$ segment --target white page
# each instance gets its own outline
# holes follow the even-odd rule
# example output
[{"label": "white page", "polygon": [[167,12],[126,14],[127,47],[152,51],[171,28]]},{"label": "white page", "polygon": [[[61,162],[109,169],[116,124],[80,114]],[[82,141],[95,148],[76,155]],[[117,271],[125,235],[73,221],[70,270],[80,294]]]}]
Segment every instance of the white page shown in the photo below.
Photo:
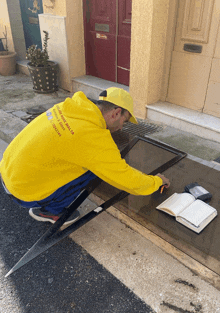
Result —
[{"label": "white page", "polygon": [[162,210],[165,208],[170,209],[168,210],[172,211],[175,216],[178,216],[180,212],[181,212],[195,200],[195,199],[192,195],[188,193],[184,193],[178,194],[179,193],[174,193],[174,194],[158,206],[157,205],[157,209],[161,209]]},{"label": "white page", "polygon": [[181,213],[178,216],[188,221],[197,227],[216,210],[212,207],[204,202],[200,200],[197,200],[194,202],[187,208]]}]

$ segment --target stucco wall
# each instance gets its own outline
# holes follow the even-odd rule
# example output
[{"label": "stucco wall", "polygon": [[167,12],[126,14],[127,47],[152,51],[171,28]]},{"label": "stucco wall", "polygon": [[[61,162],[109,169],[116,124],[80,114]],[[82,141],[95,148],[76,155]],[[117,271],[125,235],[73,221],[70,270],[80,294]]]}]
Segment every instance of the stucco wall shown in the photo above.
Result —
[{"label": "stucco wall", "polygon": [[[59,35],[59,29],[56,29],[55,36],[52,36],[49,43],[50,46],[53,46],[53,50],[52,55],[55,61],[62,61],[62,86],[64,89],[71,90],[71,78],[80,76],[85,74],[85,61],[84,40],[83,17],[82,0],[57,0],[53,1],[49,0],[44,0],[43,4],[45,16],[44,21],[44,25],[39,24],[42,29],[46,27],[46,17],[51,20],[52,19],[51,15],[59,17],[64,17],[64,23],[66,24],[61,27],[65,27],[65,34],[62,34],[62,39]],[[54,33],[54,26],[52,22],[49,22],[50,25],[47,29],[50,34]],[[60,40],[60,44],[58,50],[54,48]],[[63,61],[57,54],[63,54]],[[68,62],[65,67],[63,62],[67,62],[68,58]]]},{"label": "stucco wall", "polygon": [[134,100],[135,106],[135,113],[137,117],[144,118],[146,117],[146,105],[160,100],[163,76],[167,35],[167,27],[168,21],[170,0],[132,0],[132,21],[131,44],[131,61],[130,84],[130,92]]},{"label": "stucco wall", "polygon": [[205,105],[203,111],[205,113],[216,116],[216,117],[220,117],[220,30],[218,29],[217,39],[216,43],[214,56],[212,59],[211,69],[210,74],[208,87],[206,96]]},{"label": "stucco wall", "polygon": [[66,23],[67,21],[67,36],[69,53],[70,67],[70,77],[72,78],[80,76],[85,75],[85,59],[84,38],[83,15],[83,7],[82,0],[67,0],[67,18]]},{"label": "stucco wall", "polygon": [[66,17],[59,16],[50,14],[39,14],[39,21],[40,27],[42,44],[44,39],[44,35],[43,31],[48,31],[49,35],[48,45],[48,49],[49,59],[58,63],[59,67],[58,83],[60,87],[67,90],[71,89],[70,79],[69,72],[69,66],[68,49],[66,33]]},{"label": "stucco wall", "polygon": [[[9,51],[14,51],[14,42],[13,42],[11,29],[9,15],[8,9],[7,0],[1,0],[0,3],[0,38],[3,38],[3,32],[5,32],[5,25],[7,30],[8,47]],[[5,40],[3,42],[5,45]]]}]

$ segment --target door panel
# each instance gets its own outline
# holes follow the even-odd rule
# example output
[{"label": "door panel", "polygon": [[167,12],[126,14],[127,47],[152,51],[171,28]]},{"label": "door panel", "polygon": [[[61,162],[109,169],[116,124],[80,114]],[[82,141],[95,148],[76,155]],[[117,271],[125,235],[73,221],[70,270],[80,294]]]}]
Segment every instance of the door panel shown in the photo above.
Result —
[{"label": "door panel", "polygon": [[101,78],[111,81],[116,82],[116,57],[115,59],[116,51],[116,0],[87,0],[84,4],[84,10],[86,10],[85,36],[86,58],[86,74]]},{"label": "door panel", "polygon": [[179,5],[176,28],[175,40],[172,57],[168,92],[166,100],[172,103],[200,111],[202,111],[204,106],[207,89],[211,67],[212,60],[214,53],[219,20],[219,6],[220,0],[211,0],[207,1],[203,0],[187,0],[183,1],[179,1]]},{"label": "door panel", "polygon": [[129,85],[130,67],[130,55],[131,33],[131,23],[132,5],[131,0],[119,0],[119,4],[118,9],[119,9],[118,16],[118,26],[117,49],[117,82],[122,84]]},{"label": "door panel", "polygon": [[203,111],[204,113],[216,116],[216,117],[220,117],[220,27],[218,30],[217,40],[215,50],[214,57],[212,60],[212,62],[210,76],[207,93],[206,97],[205,104]]},{"label": "door panel", "polygon": [[131,0],[84,0],[84,14],[85,36],[86,69],[86,74],[105,79],[110,81],[117,82],[127,85],[129,85],[130,62],[130,48],[131,26]]},{"label": "door panel", "polygon": [[26,49],[32,45],[35,44],[39,47],[38,48],[42,49],[42,46],[40,32],[38,14],[44,13],[43,12],[42,0],[20,0],[21,13],[25,40],[26,45]]},{"label": "door panel", "polygon": [[209,57],[200,56],[181,53],[174,51],[172,55],[172,64],[170,74],[169,89],[167,101],[172,103],[196,110],[201,111],[204,105],[204,101],[206,94],[207,87],[212,59]]},{"label": "door panel", "polygon": [[90,31],[88,39],[89,37],[87,48],[88,52],[87,59],[88,65],[87,70],[88,70],[87,74],[104,79],[115,82],[116,80],[116,69],[115,71],[116,65],[115,59],[116,43],[116,36],[108,33],[104,34],[100,32]]},{"label": "door panel", "polygon": [[116,1],[114,0],[91,0],[90,3],[91,12],[90,19],[90,30],[95,32],[96,24],[108,24],[109,26],[109,32],[112,34],[116,34]]}]

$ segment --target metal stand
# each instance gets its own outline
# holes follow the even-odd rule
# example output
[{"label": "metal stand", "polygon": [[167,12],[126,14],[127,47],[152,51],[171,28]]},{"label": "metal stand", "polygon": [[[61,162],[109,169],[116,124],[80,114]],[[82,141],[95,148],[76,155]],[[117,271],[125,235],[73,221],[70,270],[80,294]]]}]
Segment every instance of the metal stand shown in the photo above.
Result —
[{"label": "metal stand", "polygon": [[[73,232],[104,211],[108,208],[126,197],[129,193],[122,191],[117,194],[113,197],[102,204],[102,205],[81,218],[71,225],[61,231],[59,230],[65,222],[89,195],[102,181],[100,178],[96,178],[95,180],[88,185],[86,189],[82,191],[72,204],[67,208],[63,214],[46,232],[31,248],[16,264],[4,277],[7,277],[21,267],[60,241]],[[135,137],[121,152],[122,159],[131,150],[136,143],[140,140],[146,141],[158,146],[175,154],[175,157],[159,167],[150,173],[148,175],[155,175],[164,171],[186,156],[186,153],[175,149],[167,145],[161,143],[154,140]]]}]

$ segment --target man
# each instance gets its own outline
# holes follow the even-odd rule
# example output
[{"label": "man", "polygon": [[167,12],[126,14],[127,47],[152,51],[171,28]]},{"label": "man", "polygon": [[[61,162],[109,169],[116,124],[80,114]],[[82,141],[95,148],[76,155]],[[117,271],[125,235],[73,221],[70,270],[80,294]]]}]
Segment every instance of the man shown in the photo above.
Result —
[{"label": "man", "polygon": [[[121,157],[120,152],[112,138],[111,133],[121,129],[127,121],[137,123],[133,113],[133,101],[129,93],[122,89],[111,87],[101,93],[95,104],[87,98],[83,92],[76,92],[72,98],[68,98],[63,102],[54,106],[31,122],[10,144],[4,153],[0,166],[1,180],[5,190],[15,202],[24,207],[30,208],[29,213],[33,218],[39,221],[48,221],[54,223],[62,213],[74,200],[85,186],[97,176],[113,186],[135,195],[148,195],[158,190],[160,186],[164,185],[168,188],[170,184],[169,180],[162,175],[151,176],[144,174],[128,165]],[[79,213],[75,211],[65,224],[71,223],[78,217]]]}]

